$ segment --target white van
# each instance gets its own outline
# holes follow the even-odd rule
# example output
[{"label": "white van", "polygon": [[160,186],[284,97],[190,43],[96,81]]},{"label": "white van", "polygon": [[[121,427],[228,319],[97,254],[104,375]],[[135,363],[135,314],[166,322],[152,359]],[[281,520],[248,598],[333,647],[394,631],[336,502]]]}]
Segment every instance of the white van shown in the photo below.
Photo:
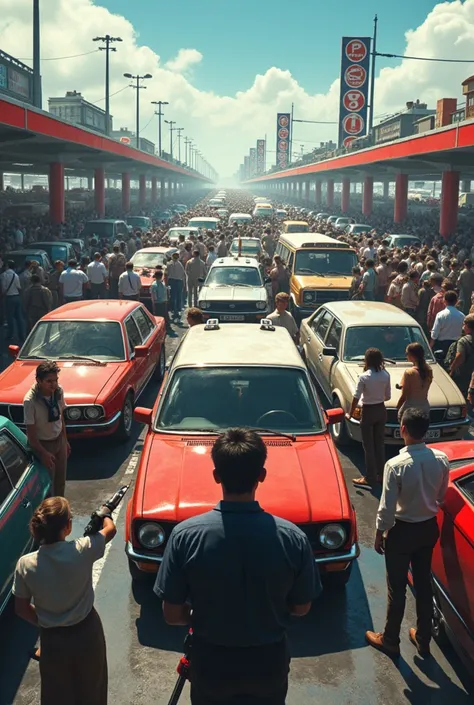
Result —
[{"label": "white van", "polygon": [[252,222],[252,217],[250,214],[240,213],[232,213],[229,218],[228,223],[230,226],[236,224],[248,224]]},{"label": "white van", "polygon": [[188,222],[187,226],[195,227],[207,230],[217,230],[218,225],[220,221],[220,218],[204,217],[192,217]]}]

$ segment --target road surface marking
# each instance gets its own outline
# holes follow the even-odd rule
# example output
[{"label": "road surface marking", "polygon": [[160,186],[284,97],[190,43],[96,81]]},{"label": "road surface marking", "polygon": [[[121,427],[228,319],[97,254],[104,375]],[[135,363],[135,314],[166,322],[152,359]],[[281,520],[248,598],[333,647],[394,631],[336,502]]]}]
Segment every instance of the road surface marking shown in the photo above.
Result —
[{"label": "road surface marking", "polygon": [[134,450],[124,474],[124,476],[129,475],[134,473],[137,467],[140,457],[140,451]]}]

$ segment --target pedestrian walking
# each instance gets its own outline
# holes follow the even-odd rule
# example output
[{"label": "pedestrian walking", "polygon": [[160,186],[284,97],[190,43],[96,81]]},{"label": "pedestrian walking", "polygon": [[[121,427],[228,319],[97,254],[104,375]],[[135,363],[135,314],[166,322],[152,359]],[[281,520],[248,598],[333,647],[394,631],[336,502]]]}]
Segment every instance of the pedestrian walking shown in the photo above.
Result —
[{"label": "pedestrian walking", "polygon": [[182,522],[174,528],[168,541],[155,585],[155,592],[163,601],[164,619],[171,625],[189,625],[191,605],[193,634],[191,684],[191,705],[218,705],[222,703],[284,704],[288,688],[289,658],[286,634],[291,615],[301,617],[309,612],[312,602],[321,593],[321,583],[311,547],[305,534],[292,523],[267,513],[254,498],[259,484],[265,482],[267,449],[261,437],[251,429],[229,429],[216,440],[211,452],[214,479],[222,487],[223,499],[213,510]]},{"label": "pedestrian walking", "polygon": [[52,480],[54,496],[64,496],[67,469],[67,460],[70,453],[70,446],[67,440],[63,412],[66,407],[63,390],[59,385],[58,378],[60,369],[54,361],[46,361],[39,364],[36,369],[36,382],[26,394],[23,400],[24,412],[24,421],[30,447],[39,458],[50,474]]},{"label": "pedestrian walking", "polygon": [[126,262],[126,270],[120,275],[118,288],[119,292],[119,298],[122,299],[138,301],[141,288],[141,278],[137,273],[133,271],[134,266],[132,262]]},{"label": "pedestrian walking", "polygon": [[274,265],[270,272],[270,277],[272,284],[272,294],[274,299],[279,292],[290,293],[290,280],[291,276],[290,273],[279,255],[275,255],[273,261]]},{"label": "pedestrian walking", "polygon": [[456,308],[458,297],[455,291],[447,291],[444,296],[446,308],[438,313],[436,316],[431,334],[431,338],[430,345],[432,349],[442,351],[445,357],[451,344],[460,338],[462,331],[463,322],[465,317],[463,313]]},{"label": "pedestrian walking", "polygon": [[42,285],[39,275],[33,274],[31,277],[31,285],[26,292],[24,300],[24,304],[28,327],[29,332],[39,320],[47,313],[52,310],[52,304],[53,300],[51,291],[46,287]]},{"label": "pedestrian walking", "polygon": [[290,297],[287,293],[281,292],[275,296],[275,311],[267,316],[272,321],[273,325],[286,328],[296,345],[299,341],[299,329],[292,314],[288,310],[290,299]]},{"label": "pedestrian walking", "polygon": [[88,277],[81,269],[77,268],[77,262],[73,259],[69,260],[67,269],[62,272],[59,278],[60,292],[60,298],[66,303],[72,303],[77,302],[83,299],[85,287],[88,285]]},{"label": "pedestrian walking", "polygon": [[408,280],[403,284],[401,292],[401,304],[406,313],[407,313],[416,319],[417,312],[419,301],[418,291],[419,285],[419,276],[417,270],[411,270],[408,274]]},{"label": "pedestrian walking", "polygon": [[118,289],[120,276],[126,271],[126,257],[120,250],[120,244],[113,245],[113,251],[109,259],[109,275],[110,297],[117,300],[119,297],[119,293]]},{"label": "pedestrian walking", "polygon": [[206,276],[206,266],[200,257],[200,253],[197,248],[193,250],[193,258],[186,263],[186,273],[188,296],[188,306],[190,307],[198,305],[198,298],[199,290]]},{"label": "pedestrian walking", "polygon": [[375,270],[377,275],[375,294],[375,301],[384,302],[388,290],[390,270],[388,264],[388,258],[386,254],[381,254],[379,258],[379,263]]},{"label": "pedestrian walking", "polygon": [[374,268],[375,264],[374,259],[368,259],[365,263],[365,272],[363,273],[359,291],[362,299],[366,301],[374,301],[377,281],[377,276]]},{"label": "pedestrian walking", "polygon": [[[464,397],[468,400],[469,392],[471,386],[471,378],[474,372],[474,314],[468,314],[463,321],[463,335],[457,340],[454,358],[449,361],[449,354],[447,355],[446,362],[449,366],[449,373],[457,385]],[[452,350],[449,348],[448,353]]]},{"label": "pedestrian walking", "polygon": [[423,440],[429,427],[429,415],[419,409],[410,408],[404,412],[401,423],[401,434],[405,443],[398,456],[387,461],[385,466],[383,488],[376,521],[375,551],[385,556],[388,593],[387,619],[383,633],[366,631],[367,642],[374,647],[396,657],[400,652],[400,631],[405,609],[408,573],[411,566],[416,600],[417,628],[409,628],[409,637],[421,656],[429,656],[432,624],[433,601],[431,577],[431,565],[433,550],[439,536],[439,531],[436,516],[447,491],[449,479],[449,458],[440,450],[427,447]]},{"label": "pedestrian walking", "polygon": [[363,371],[359,378],[352,402],[350,410],[346,415],[347,421],[351,420],[356,408],[360,403],[362,407],[360,424],[365,460],[366,476],[353,479],[354,485],[369,488],[382,480],[385,457],[385,427],[387,416],[385,404],[391,397],[391,388],[390,375],[385,369],[383,354],[378,348],[368,348],[365,353],[364,366]]},{"label": "pedestrian walking", "polygon": [[107,705],[108,676],[105,639],[101,621],[94,607],[94,594],[92,576],[95,562],[104,556],[105,548],[117,532],[108,507],[102,507],[103,527],[97,534],[68,541],[72,528],[72,516],[69,502],[61,496],[45,499],[34,512],[30,522],[30,530],[33,541],[40,548],[19,558],[14,575],[13,592],[15,599],[15,610],[18,616],[39,628],[41,645],[39,658],[41,681],[41,705],[81,704],[86,705]]},{"label": "pedestrian walking", "polygon": [[160,316],[165,319],[166,327],[169,328],[168,305],[168,290],[163,281],[163,270],[158,270],[153,274],[154,281],[150,288],[151,301],[153,314],[156,316]]},{"label": "pedestrian walking", "polygon": [[19,278],[14,269],[16,263],[12,260],[8,260],[5,271],[1,274],[1,282],[2,296],[5,303],[5,310],[7,325],[7,335],[8,339],[13,339],[15,332],[15,325],[18,338],[22,341],[25,337],[24,322],[22,311],[21,294],[21,287]]},{"label": "pedestrian walking", "polygon": [[186,275],[184,266],[179,260],[179,253],[175,252],[172,256],[172,261],[167,264],[167,281],[170,288],[170,302],[173,318],[176,319],[180,317],[183,304],[182,299],[184,286]]},{"label": "pedestrian walking", "polygon": [[106,268],[102,261],[102,257],[100,252],[94,252],[94,259],[87,267],[87,274],[90,284],[90,298],[94,300],[99,299],[104,299],[107,297],[108,279],[108,273]]},{"label": "pedestrian walking", "polygon": [[424,347],[419,343],[410,343],[406,349],[406,356],[412,367],[404,371],[400,385],[402,393],[397,404],[398,414],[398,419],[400,422],[404,412],[409,408],[418,408],[428,414],[430,411],[430,405],[428,399],[428,394],[433,378],[433,371],[426,361]]}]

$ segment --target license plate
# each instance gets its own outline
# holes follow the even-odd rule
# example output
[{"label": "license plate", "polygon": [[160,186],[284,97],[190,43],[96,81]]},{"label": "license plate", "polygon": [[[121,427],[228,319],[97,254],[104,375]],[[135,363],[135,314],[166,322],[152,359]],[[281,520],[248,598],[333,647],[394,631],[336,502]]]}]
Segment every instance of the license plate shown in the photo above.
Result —
[{"label": "license plate", "polygon": [[[433,430],[428,430],[425,436],[425,440],[429,440],[438,439],[440,438],[441,433],[440,429],[431,429]],[[394,434],[394,438],[400,439],[401,438],[401,434],[399,429],[395,429]]]},{"label": "license plate", "polygon": [[245,318],[243,315],[237,315],[223,314],[225,315],[220,315],[219,318],[224,321],[244,322]]}]

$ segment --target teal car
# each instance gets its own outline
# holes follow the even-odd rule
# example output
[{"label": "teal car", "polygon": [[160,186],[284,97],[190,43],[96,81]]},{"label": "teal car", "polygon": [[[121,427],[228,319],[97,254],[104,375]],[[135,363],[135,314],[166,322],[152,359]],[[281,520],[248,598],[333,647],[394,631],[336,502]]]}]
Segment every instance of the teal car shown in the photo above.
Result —
[{"label": "teal car", "polygon": [[26,436],[9,420],[0,415],[0,614],[4,609],[10,597],[15,566],[19,558],[33,548],[32,538],[29,531],[29,523],[34,511],[50,492],[51,482],[48,472],[32,454],[28,447]]}]

